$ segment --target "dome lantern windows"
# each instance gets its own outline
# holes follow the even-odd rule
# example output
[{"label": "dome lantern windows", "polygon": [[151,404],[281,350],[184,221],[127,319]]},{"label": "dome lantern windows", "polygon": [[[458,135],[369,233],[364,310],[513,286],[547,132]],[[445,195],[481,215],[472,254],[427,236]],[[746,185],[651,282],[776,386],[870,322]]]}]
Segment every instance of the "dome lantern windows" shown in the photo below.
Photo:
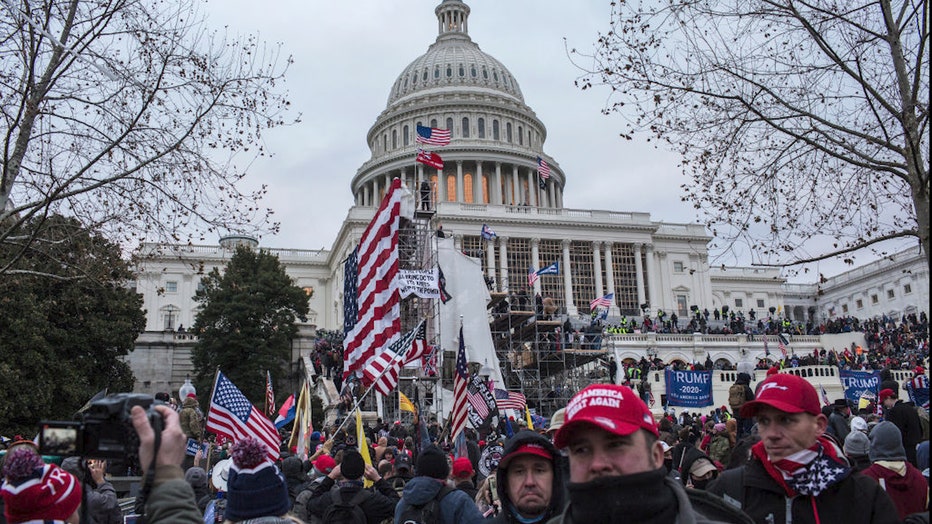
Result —
[{"label": "dome lantern windows", "polygon": [[453,75],[453,71],[452,66],[448,64],[446,67],[446,77],[448,78],[452,78]]},{"label": "dome lantern windows", "polygon": [[471,65],[470,69],[470,73],[472,78],[476,78],[477,76],[477,70],[475,66],[476,65]]},{"label": "dome lantern windows", "polygon": [[465,77],[465,68],[463,64],[460,64],[458,68],[458,73],[461,78]]}]

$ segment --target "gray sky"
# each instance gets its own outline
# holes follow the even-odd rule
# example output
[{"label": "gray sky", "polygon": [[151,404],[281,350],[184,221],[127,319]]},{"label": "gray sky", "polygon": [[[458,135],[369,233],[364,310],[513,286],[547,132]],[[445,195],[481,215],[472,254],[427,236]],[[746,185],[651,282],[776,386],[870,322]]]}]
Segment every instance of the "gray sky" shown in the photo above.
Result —
[{"label": "gray sky", "polygon": [[[302,114],[302,123],[266,133],[266,144],[274,157],[258,160],[249,168],[249,180],[252,185],[269,184],[270,190],[263,204],[275,210],[281,233],[261,239],[262,246],[276,248],[329,249],[352,201],[349,184],[359,166],[371,157],[365,138],[368,130],[385,107],[390,87],[406,65],[424,53],[437,36],[436,0],[364,0],[330,2],[299,0],[211,0],[207,7],[210,27],[227,27],[233,36],[258,32],[261,41],[282,43],[283,54],[295,58],[285,80],[294,109]],[[543,150],[555,159],[567,175],[564,204],[569,208],[649,212],[653,220],[678,223],[698,221],[692,206],[680,201],[680,185],[686,180],[677,166],[678,156],[647,142],[645,136],[628,142],[617,135],[624,125],[620,115],[601,115],[609,90],[581,91],[573,85],[580,72],[567,57],[566,48],[591,49],[598,32],[608,28],[609,1],[523,0],[466,0],[470,7],[469,34],[482,50],[501,61],[517,79],[527,103],[545,124],[548,134]],[[751,257],[739,255],[738,259],[709,260],[711,264],[748,265]],[[845,268],[831,261],[814,270],[831,275]],[[812,282],[817,272],[792,279]]]}]

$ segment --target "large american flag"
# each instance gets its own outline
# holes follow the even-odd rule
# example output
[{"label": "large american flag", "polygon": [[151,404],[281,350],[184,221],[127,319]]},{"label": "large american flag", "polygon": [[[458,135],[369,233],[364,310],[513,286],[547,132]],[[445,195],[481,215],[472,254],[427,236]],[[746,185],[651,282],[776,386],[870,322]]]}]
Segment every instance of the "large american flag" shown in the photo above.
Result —
[{"label": "large american flag", "polygon": [[526,397],[522,394],[518,392],[513,392],[500,389],[495,389],[494,392],[497,404],[500,409],[514,409],[523,411],[526,406]]},{"label": "large american flag", "polygon": [[271,460],[277,461],[280,455],[279,451],[281,443],[279,435],[273,423],[251,404],[245,396],[223,373],[218,371],[217,377],[211,397],[206,426],[207,431],[229,438],[234,442],[249,437],[253,437],[264,443],[268,449],[268,455]]},{"label": "large american flag", "polygon": [[445,146],[450,143],[451,133],[449,129],[440,129],[416,125],[416,142],[428,145]]},{"label": "large american flag", "polygon": [[468,385],[469,381],[463,333],[463,329],[461,325],[459,347],[456,362],[454,378],[454,402],[450,420],[450,435],[453,440],[465,427],[468,414]]},{"label": "large american flag", "polygon": [[547,180],[550,176],[550,168],[547,162],[541,157],[537,157],[538,169],[539,175],[542,180]]},{"label": "large american flag", "polygon": [[400,179],[394,178],[374,217],[365,230],[358,246],[344,264],[344,379],[357,370],[365,369],[379,351],[383,351],[400,336],[400,296],[397,276],[399,269],[398,246],[398,233],[403,192]]},{"label": "large american flag", "polygon": [[590,309],[594,309],[597,307],[605,307],[607,308],[611,306],[614,297],[614,293],[610,293],[595,299],[590,302]]},{"label": "large american flag", "polygon": [[364,368],[363,372],[366,383],[374,384],[376,390],[386,396],[391,395],[397,385],[400,368],[407,359],[407,355],[421,329],[426,321],[422,321],[416,327],[390,345],[388,349],[377,354],[368,365]]}]

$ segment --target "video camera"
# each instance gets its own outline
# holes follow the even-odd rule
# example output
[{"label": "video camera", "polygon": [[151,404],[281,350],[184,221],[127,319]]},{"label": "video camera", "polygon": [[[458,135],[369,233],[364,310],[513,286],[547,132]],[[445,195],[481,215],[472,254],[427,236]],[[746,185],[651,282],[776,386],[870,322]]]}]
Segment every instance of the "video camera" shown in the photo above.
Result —
[{"label": "video camera", "polygon": [[164,426],[162,416],[154,409],[154,405],[165,404],[146,394],[120,393],[91,402],[76,421],[40,421],[39,442],[39,450],[41,454],[63,456],[80,456],[88,458],[117,459],[127,459],[134,463],[137,462],[139,439],[132,424],[130,412],[133,406],[140,406],[146,409],[149,422],[155,432],[161,432]]}]

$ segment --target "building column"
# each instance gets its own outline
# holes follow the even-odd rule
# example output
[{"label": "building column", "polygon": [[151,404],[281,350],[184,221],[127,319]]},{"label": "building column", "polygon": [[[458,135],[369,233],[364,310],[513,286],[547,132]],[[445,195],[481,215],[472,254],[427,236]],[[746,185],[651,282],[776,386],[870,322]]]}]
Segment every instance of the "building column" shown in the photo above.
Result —
[{"label": "building column", "polygon": [[499,237],[499,253],[500,263],[501,285],[501,291],[507,293],[509,290],[509,275],[508,270],[507,247],[508,237]]},{"label": "building column", "polygon": [[454,244],[454,248],[457,252],[461,252],[462,250],[463,239],[463,235],[459,234],[454,234],[456,235],[452,235]]},{"label": "building column", "polygon": [[636,276],[637,298],[638,302],[637,307],[640,308],[642,303],[643,305],[646,300],[644,282],[644,276],[642,260],[642,243],[635,243],[634,246],[635,264]]},{"label": "building column", "polygon": [[599,298],[604,295],[603,286],[601,256],[601,241],[592,241],[593,253],[593,271],[595,290],[595,298]]},{"label": "building column", "polygon": [[495,166],[495,178],[494,191],[491,191],[495,198],[493,203],[497,205],[501,205],[505,203],[503,192],[502,176],[501,169],[501,163],[496,161]]},{"label": "building column", "polygon": [[606,292],[613,294],[612,304],[610,310],[610,314],[615,315],[620,315],[618,295],[616,294],[613,270],[613,257],[612,252],[613,242],[605,242],[604,245],[605,270],[606,276]]},{"label": "building column", "polygon": [[484,241],[486,242],[487,262],[487,276],[492,279],[494,279],[494,283],[493,290],[500,289],[500,283],[495,274],[495,239],[494,238]]},{"label": "building column", "polygon": [[442,169],[437,169],[437,202],[445,202],[447,198],[447,191],[446,178]]},{"label": "building column", "polygon": [[457,161],[456,164],[457,168],[456,177],[456,202],[465,202],[464,182],[463,177],[462,161]]},{"label": "building column", "polygon": [[573,295],[571,269],[571,262],[569,248],[572,241],[565,239],[562,241],[563,263],[564,287],[564,292],[567,315],[574,316],[578,315],[578,310],[574,302]]},{"label": "building column", "polygon": [[666,267],[667,251],[655,251],[656,258],[658,293],[659,306],[666,310],[668,316],[671,310],[668,301],[672,298],[669,292],[670,284],[670,273]]},{"label": "building column", "polygon": [[369,184],[363,184],[362,189],[362,200],[361,205],[365,206],[369,206],[370,192],[370,188]]},{"label": "building column", "polygon": [[513,202],[516,206],[522,203],[523,196],[521,192],[521,186],[520,181],[519,170],[517,165],[513,165],[512,174],[511,180],[513,185]]},{"label": "building column", "polygon": [[657,280],[656,266],[653,248],[653,244],[646,244],[646,271],[645,277],[649,296],[648,298],[651,309],[655,309],[659,303],[658,293],[656,280]]},{"label": "building column", "polygon": [[[531,238],[531,245],[532,267],[535,271],[541,269],[539,259],[539,250],[540,238]],[[534,282],[533,289],[533,295],[541,293],[541,287],[540,280],[539,278]]]},{"label": "building column", "polygon": [[529,205],[537,207],[538,206],[539,188],[538,184],[536,182],[535,177],[536,171],[532,170],[529,170],[528,173],[528,202]]},{"label": "building column", "polygon": [[[475,199],[477,203],[487,204],[491,202],[486,201],[485,195],[483,189],[483,184],[484,178],[481,161],[476,162],[476,174],[474,182],[474,193],[477,197]],[[489,194],[489,198],[491,198],[491,194]]]}]

